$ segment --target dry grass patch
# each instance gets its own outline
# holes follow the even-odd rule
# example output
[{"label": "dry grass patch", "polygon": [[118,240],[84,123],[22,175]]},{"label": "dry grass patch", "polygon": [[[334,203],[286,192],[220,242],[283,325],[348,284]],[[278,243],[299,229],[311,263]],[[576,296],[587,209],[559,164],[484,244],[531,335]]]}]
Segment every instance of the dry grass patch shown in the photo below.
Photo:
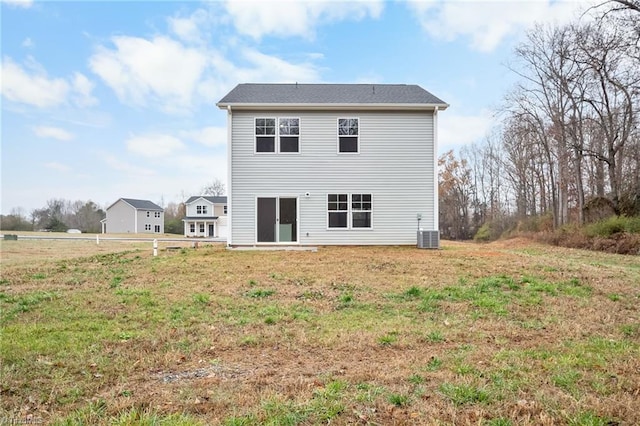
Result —
[{"label": "dry grass patch", "polygon": [[[516,240],[483,245],[446,242],[440,251],[419,250],[409,247],[327,247],[315,252],[228,251],[218,245],[167,252],[153,258],[149,247],[123,244],[110,250],[77,253],[69,247],[69,257],[40,258],[33,246],[11,246],[13,262],[3,266],[0,302],[2,309],[2,418],[23,418],[29,414],[54,424],[320,424],[608,424],[640,424],[640,268],[636,258],[552,247]],[[39,242],[42,253],[54,242]]]}]

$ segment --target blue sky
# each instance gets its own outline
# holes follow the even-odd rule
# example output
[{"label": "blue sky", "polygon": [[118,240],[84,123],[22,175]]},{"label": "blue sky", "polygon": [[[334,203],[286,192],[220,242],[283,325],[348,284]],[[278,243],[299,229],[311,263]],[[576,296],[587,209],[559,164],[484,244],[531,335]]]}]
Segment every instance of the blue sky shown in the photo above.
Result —
[{"label": "blue sky", "polygon": [[50,199],[91,200],[104,207],[121,197],[148,199],[158,203],[179,202],[216,178],[226,181],[226,114],[214,105],[239,82],[354,83],[416,83],[452,105],[439,116],[439,153],[483,139],[495,123],[492,113],[516,79],[506,65],[513,61],[512,50],[534,22],[565,22],[575,18],[586,2],[547,0],[515,1],[248,1],[184,2],[162,1],[123,2],[1,0],[2,95],[1,122],[1,208],[3,215],[18,207],[27,215]]}]

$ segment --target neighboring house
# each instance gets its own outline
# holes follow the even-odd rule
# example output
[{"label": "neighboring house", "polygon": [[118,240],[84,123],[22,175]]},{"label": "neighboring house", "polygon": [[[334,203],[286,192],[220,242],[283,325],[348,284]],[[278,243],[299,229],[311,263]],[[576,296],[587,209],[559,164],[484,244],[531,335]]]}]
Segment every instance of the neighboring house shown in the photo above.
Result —
[{"label": "neighboring house", "polygon": [[227,196],[192,196],[185,202],[186,211],[186,215],[183,220],[184,224],[184,233],[185,237],[210,237],[223,238],[227,237]]},{"label": "neighboring house", "polygon": [[232,246],[285,244],[320,245],[416,245],[418,228],[429,236],[429,247],[439,247],[437,168],[437,114],[449,105],[417,85],[355,84],[240,84],[218,102],[217,107],[227,110],[228,134],[228,244]]},{"label": "neighboring house", "polygon": [[120,198],[106,209],[106,218],[103,222],[102,233],[164,233],[164,212],[163,208],[150,201],[126,198]]}]

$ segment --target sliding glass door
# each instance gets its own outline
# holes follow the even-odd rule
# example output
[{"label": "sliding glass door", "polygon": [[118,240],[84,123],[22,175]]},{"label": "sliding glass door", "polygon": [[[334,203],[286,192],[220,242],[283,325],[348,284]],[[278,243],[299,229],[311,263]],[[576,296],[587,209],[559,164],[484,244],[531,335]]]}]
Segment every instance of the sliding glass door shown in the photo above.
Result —
[{"label": "sliding glass door", "polygon": [[298,227],[297,220],[297,198],[293,197],[259,197],[257,200],[257,242],[262,243],[276,243],[297,242]]}]

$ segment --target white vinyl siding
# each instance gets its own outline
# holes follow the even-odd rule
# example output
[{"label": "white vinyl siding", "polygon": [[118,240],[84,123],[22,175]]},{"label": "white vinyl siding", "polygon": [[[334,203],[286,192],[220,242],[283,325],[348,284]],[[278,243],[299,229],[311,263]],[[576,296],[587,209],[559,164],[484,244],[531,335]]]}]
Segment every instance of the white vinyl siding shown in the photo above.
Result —
[{"label": "white vinyl siding", "polygon": [[162,230],[164,229],[164,216],[163,212],[153,212],[146,210],[136,210],[134,207],[123,200],[119,200],[108,208],[106,214],[106,233],[153,233],[153,229],[152,225],[159,225]]},{"label": "white vinyl siding", "polygon": [[[269,111],[268,117],[299,117],[304,126],[304,150],[298,155],[276,155],[269,156],[255,155],[255,117],[265,117],[264,112],[233,110],[231,122],[231,197],[229,205],[233,205],[230,244],[235,245],[255,245],[255,199],[262,196],[295,195],[299,196],[299,243],[315,245],[351,244],[416,244],[417,214],[422,214],[421,227],[427,230],[437,230],[438,226],[434,211],[435,164],[433,112],[360,112],[353,114],[342,111]],[[374,201],[371,228],[351,229],[347,233],[327,229],[327,194],[372,194]],[[358,155],[344,155],[337,152],[336,145],[338,118],[359,118]]]}]

